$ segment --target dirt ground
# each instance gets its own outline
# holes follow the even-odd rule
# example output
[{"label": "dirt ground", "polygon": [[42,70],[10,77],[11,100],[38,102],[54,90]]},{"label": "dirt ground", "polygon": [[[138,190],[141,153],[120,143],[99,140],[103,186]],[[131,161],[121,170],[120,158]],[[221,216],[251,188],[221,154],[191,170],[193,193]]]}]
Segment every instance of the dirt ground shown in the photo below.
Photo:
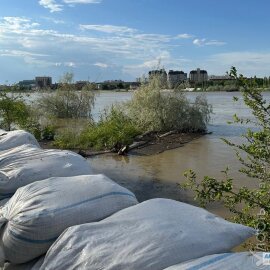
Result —
[{"label": "dirt ground", "polygon": [[154,136],[150,139],[148,143],[130,151],[129,154],[144,155],[152,155],[164,152],[164,151],[173,149],[181,147],[185,144],[189,142],[202,136],[202,134],[194,133],[176,133],[163,137],[159,137],[158,135]]},{"label": "dirt ground", "polygon": [[[133,149],[131,149],[123,154],[138,155],[144,155],[142,156],[152,155],[164,152],[164,151],[173,149],[181,147],[185,144],[204,135],[200,133],[177,133],[169,134],[165,136],[153,132],[148,134],[139,136],[135,141],[135,143],[141,143],[141,145]],[[82,150],[80,149],[68,149],[84,156],[89,157],[106,153],[114,151],[97,151],[93,149]],[[46,141],[44,140],[39,142],[43,149],[53,149],[58,148],[53,145],[53,141]],[[117,155],[117,150],[116,153]]]}]

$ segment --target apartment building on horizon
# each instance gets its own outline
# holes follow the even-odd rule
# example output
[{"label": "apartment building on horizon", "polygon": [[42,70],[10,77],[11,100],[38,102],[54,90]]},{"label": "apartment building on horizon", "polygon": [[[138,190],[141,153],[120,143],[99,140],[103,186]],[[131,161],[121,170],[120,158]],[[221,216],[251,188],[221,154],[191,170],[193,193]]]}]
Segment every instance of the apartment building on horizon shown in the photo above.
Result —
[{"label": "apartment building on horizon", "polygon": [[189,75],[189,79],[190,83],[194,83],[194,84],[198,83],[202,83],[208,81],[208,74],[206,70],[202,70],[199,68],[195,69],[197,70],[191,70]]},{"label": "apartment building on horizon", "polygon": [[44,76],[38,76],[40,77],[35,77],[36,87],[39,88],[44,88],[48,87],[51,88],[52,84],[52,77]]},{"label": "apartment building on horizon", "polygon": [[182,72],[184,71],[179,71],[169,70],[167,78],[169,88],[174,88],[178,86],[182,83],[186,81],[187,81],[187,73]]}]

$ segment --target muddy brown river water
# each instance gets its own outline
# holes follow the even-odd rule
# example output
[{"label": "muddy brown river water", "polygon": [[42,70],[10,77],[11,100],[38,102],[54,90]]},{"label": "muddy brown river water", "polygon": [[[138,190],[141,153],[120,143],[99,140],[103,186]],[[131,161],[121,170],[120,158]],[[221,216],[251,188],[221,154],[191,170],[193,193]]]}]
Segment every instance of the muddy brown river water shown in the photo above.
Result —
[{"label": "muddy brown river water", "polygon": [[[213,114],[207,130],[213,134],[203,136],[179,148],[167,151],[159,154],[148,156],[120,156],[111,154],[98,156],[88,159],[95,173],[103,173],[122,185],[132,190],[140,201],[158,197],[169,198],[193,204],[196,204],[193,199],[193,194],[189,191],[180,190],[177,184],[185,181],[183,174],[187,169],[193,169],[197,174],[199,179],[206,175],[214,177],[223,177],[221,171],[228,166],[230,170],[229,175],[234,178],[237,186],[257,187],[257,183],[249,179],[238,171],[241,167],[235,156],[233,149],[225,144],[220,138],[225,138],[235,142],[241,142],[241,135],[245,132],[246,128],[236,124],[228,125],[226,121],[231,121],[234,114],[243,117],[251,117],[250,112],[242,100],[240,93],[236,92],[231,93],[227,92],[210,92],[205,94],[209,103],[213,106]],[[132,92],[120,92],[102,91],[96,98],[95,107],[93,113],[95,119],[98,119],[99,113],[106,107],[112,104],[129,100],[132,96]],[[210,211],[225,217],[229,215],[219,204],[212,204],[207,207]],[[186,95],[192,102],[199,93],[192,92]],[[31,95],[28,99],[34,101],[41,95],[36,93]],[[270,94],[269,92],[264,94],[269,103],[270,100]],[[237,96],[240,100],[233,103],[233,96]]]},{"label": "muddy brown river water", "polygon": [[[241,140],[241,134],[245,133],[245,128],[238,125],[228,125],[226,122],[232,120],[232,116],[236,113],[240,116],[247,117],[251,114],[242,101],[240,93],[215,92],[206,93],[208,101],[213,107],[213,112],[212,119],[208,127],[212,134],[206,135],[187,144],[182,147],[155,155],[149,156],[127,156],[105,155],[99,156],[89,159],[95,173],[104,173],[119,183],[135,192],[140,202],[151,198],[160,197],[176,199],[185,202],[195,204],[192,192],[180,190],[177,184],[185,181],[183,174],[187,169],[193,169],[197,174],[200,179],[205,175],[216,177],[222,177],[221,171],[228,166],[230,170],[230,176],[234,178],[236,184],[240,186],[245,185],[249,187],[256,187],[257,183],[249,179],[242,174],[238,172],[240,165],[234,154],[233,149],[221,141],[221,137],[229,139],[236,142]],[[127,100],[131,98],[132,93],[122,93],[102,92],[97,99],[97,104],[95,110],[95,117],[103,107],[116,102]],[[207,207],[211,211],[225,217],[229,215],[219,204],[213,204]],[[192,100],[196,97],[197,93],[187,93],[188,97]],[[237,102],[232,102],[233,95],[241,99]],[[267,100],[270,100],[270,93],[265,93]]]}]

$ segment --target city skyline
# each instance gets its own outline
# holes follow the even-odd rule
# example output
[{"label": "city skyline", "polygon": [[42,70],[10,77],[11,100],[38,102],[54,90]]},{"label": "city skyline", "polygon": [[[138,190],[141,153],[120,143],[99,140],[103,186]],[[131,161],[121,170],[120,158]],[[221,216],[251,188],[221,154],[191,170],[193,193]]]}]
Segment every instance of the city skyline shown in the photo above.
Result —
[{"label": "city skyline", "polygon": [[270,20],[268,14],[270,4],[267,0],[257,1],[249,0],[244,2],[228,0],[221,3],[213,0],[207,0],[203,1],[195,0],[190,3],[174,0],[165,1],[159,0],[30,0],[24,2],[17,0],[2,0],[0,14],[0,85],[6,82],[11,83],[44,75],[53,77],[56,82],[64,72],[73,72],[76,80],[102,81],[112,79],[122,79],[126,81],[131,81],[159,65],[161,68],[187,71],[199,67],[208,71],[208,74],[223,75],[233,65],[246,76],[269,76],[270,60],[269,38],[267,34]]}]

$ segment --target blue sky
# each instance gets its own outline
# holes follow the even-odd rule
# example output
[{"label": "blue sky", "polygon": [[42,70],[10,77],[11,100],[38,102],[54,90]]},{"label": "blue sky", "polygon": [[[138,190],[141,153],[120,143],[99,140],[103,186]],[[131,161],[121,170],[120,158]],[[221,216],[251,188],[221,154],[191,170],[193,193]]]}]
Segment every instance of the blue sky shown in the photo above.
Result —
[{"label": "blue sky", "polygon": [[270,37],[269,33],[270,19],[269,13],[270,7],[270,0],[194,0],[190,1],[178,0],[1,0],[0,9],[0,84],[7,83],[11,84],[24,79],[31,79],[36,76],[47,75],[53,77],[53,81],[57,81],[66,72],[73,72],[76,80],[83,80],[100,81],[112,79],[134,80],[149,70],[158,66],[168,69],[182,70],[186,72],[199,67],[207,70],[209,74],[222,75],[234,64],[243,75],[270,76]]}]

